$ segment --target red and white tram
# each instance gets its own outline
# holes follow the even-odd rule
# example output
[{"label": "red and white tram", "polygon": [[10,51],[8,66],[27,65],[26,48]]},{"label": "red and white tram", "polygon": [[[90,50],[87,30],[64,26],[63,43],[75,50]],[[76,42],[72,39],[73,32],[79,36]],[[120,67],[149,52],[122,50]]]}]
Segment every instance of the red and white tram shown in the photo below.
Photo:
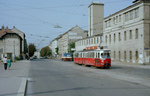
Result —
[{"label": "red and white tram", "polygon": [[106,68],[110,68],[111,66],[111,65],[110,50],[106,49],[98,49],[94,50],[87,50],[76,52],[74,54],[74,63],[88,65],[88,66],[92,66]]}]

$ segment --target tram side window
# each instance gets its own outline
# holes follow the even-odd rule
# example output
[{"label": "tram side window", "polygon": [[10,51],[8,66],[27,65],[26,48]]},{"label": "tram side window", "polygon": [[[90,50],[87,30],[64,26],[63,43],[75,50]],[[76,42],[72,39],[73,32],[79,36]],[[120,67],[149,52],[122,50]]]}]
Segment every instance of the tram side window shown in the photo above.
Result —
[{"label": "tram side window", "polygon": [[88,58],[88,53],[85,53],[85,58]]},{"label": "tram side window", "polygon": [[94,52],[91,53],[91,58],[94,58]]},{"label": "tram side window", "polygon": [[77,53],[76,54],[75,52],[74,57],[77,57]]},{"label": "tram side window", "polygon": [[79,58],[81,58],[81,53],[79,53]]},{"label": "tram side window", "polygon": [[88,52],[87,54],[87,58],[90,58],[90,53]]},{"label": "tram side window", "polygon": [[100,58],[100,53],[98,53],[98,58]]},{"label": "tram side window", "polygon": [[89,55],[91,59],[92,55],[90,51],[90,55]]},{"label": "tram side window", "polygon": [[96,53],[95,51],[94,54],[94,58],[97,58]]},{"label": "tram side window", "polygon": [[76,54],[75,52],[74,57],[77,57],[77,53]]},{"label": "tram side window", "polygon": [[101,53],[101,57],[104,58],[105,58],[104,55],[104,53]]},{"label": "tram side window", "polygon": [[85,53],[83,53],[83,59],[85,57]]},{"label": "tram side window", "polygon": [[96,52],[96,58],[98,58],[98,54]]},{"label": "tram side window", "polygon": [[110,58],[110,54],[108,53],[101,53],[101,57],[104,58]]},{"label": "tram side window", "polygon": [[110,53],[105,53],[107,54],[107,58],[110,58]]}]

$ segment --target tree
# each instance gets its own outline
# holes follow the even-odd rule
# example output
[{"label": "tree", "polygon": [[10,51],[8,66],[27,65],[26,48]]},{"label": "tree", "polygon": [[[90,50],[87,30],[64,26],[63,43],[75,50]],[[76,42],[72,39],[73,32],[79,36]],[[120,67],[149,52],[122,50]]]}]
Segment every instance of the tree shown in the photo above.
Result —
[{"label": "tree", "polygon": [[59,47],[55,48],[56,50],[57,55],[58,54],[59,48],[57,48]]},{"label": "tree", "polygon": [[24,53],[26,54],[28,51],[27,40],[25,38],[24,43]]},{"label": "tree", "polygon": [[71,42],[73,43],[69,43],[68,53],[69,52],[70,53],[72,53],[75,52],[70,49],[75,48],[75,42]]},{"label": "tree", "polygon": [[42,57],[47,56],[51,56],[52,54],[52,53],[51,49],[47,46],[43,48],[42,48],[40,52],[40,54]]},{"label": "tree", "polygon": [[35,51],[36,51],[36,49],[35,45],[31,43],[32,44],[29,44],[28,48],[29,52],[29,56],[32,57],[33,56]]}]

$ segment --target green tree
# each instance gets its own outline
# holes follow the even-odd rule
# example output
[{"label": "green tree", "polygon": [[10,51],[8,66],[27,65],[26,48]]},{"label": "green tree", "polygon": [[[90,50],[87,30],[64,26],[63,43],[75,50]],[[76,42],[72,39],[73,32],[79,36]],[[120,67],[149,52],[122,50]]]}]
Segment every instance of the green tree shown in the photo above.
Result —
[{"label": "green tree", "polygon": [[42,48],[40,52],[40,54],[42,57],[47,56],[51,56],[52,54],[52,53],[51,49],[47,46],[43,48]]},{"label": "green tree", "polygon": [[24,53],[26,54],[28,51],[27,40],[25,38],[24,43]]},{"label": "green tree", "polygon": [[35,51],[36,51],[36,48],[34,44],[32,42],[30,45],[29,43],[28,49],[29,47],[28,51],[29,49],[29,56],[32,57],[33,56]]},{"label": "green tree", "polygon": [[56,50],[57,55],[58,54],[59,48],[57,48],[59,47],[55,48]]},{"label": "green tree", "polygon": [[71,42],[73,43],[69,43],[68,53],[69,52],[70,53],[72,53],[75,52],[70,49],[75,48],[75,42]]}]

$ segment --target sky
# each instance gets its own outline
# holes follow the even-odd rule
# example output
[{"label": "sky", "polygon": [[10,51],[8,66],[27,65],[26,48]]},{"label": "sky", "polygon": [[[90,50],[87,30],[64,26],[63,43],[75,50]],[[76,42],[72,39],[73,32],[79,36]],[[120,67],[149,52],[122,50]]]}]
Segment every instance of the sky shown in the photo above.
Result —
[{"label": "sky", "polygon": [[106,17],[118,11],[131,5],[133,0],[0,0],[0,29],[2,25],[7,26],[11,29],[14,25],[18,29],[25,33],[28,44],[30,43],[34,43],[37,49],[39,49],[46,46],[55,38],[64,33],[73,27],[77,25],[85,30],[88,30],[88,5],[92,2],[97,2],[104,3],[104,17]]}]

